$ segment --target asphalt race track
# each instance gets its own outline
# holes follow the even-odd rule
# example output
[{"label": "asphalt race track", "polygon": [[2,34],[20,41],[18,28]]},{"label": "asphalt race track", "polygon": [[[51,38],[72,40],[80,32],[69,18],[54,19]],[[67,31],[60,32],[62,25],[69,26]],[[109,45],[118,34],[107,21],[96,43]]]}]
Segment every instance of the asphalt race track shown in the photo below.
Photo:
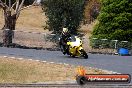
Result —
[{"label": "asphalt race track", "polygon": [[88,53],[89,57],[88,59],[78,58],[72,58],[66,55],[65,56],[59,51],[52,51],[40,50],[30,49],[26,49],[10,48],[0,47],[0,56],[10,56],[26,58],[30,58],[36,60],[46,61],[58,63],[64,63],[73,65],[77,65],[88,66],[97,68],[111,71],[125,74],[129,74],[132,75],[132,56],[125,56],[111,55],[95,54],[89,54]]},{"label": "asphalt race track", "polygon": [[0,47],[0,54],[3,55],[12,56],[21,57],[25,57],[29,58],[36,59],[44,61],[54,62],[59,63],[65,63],[74,65],[78,65],[94,67],[102,69],[104,69],[120,73],[131,74],[132,76],[132,56],[123,56],[111,55],[95,54],[89,54],[88,53],[89,57],[88,59],[78,58],[73,58],[66,55],[64,55],[59,51],[47,51],[43,50],[27,49],[10,48],[8,48]]}]

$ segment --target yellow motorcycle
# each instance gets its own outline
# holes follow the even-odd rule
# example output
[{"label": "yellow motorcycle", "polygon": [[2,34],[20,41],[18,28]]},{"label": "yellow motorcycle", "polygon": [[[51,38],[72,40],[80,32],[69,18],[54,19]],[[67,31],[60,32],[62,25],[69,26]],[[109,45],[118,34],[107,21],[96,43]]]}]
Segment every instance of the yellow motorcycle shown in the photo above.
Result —
[{"label": "yellow motorcycle", "polygon": [[82,46],[82,40],[77,36],[72,36],[68,39],[67,46],[68,46],[67,49],[68,50],[67,54],[73,57],[77,57],[75,56],[80,57],[84,57],[86,60],[88,57],[88,56],[86,52],[84,50]]}]

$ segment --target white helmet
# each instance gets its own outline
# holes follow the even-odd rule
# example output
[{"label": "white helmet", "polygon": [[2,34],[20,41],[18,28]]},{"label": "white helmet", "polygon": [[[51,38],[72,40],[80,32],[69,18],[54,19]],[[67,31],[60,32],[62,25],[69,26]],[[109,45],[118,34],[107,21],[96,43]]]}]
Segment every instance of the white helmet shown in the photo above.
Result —
[{"label": "white helmet", "polygon": [[67,28],[63,28],[63,32],[65,33],[69,31],[68,30]]}]

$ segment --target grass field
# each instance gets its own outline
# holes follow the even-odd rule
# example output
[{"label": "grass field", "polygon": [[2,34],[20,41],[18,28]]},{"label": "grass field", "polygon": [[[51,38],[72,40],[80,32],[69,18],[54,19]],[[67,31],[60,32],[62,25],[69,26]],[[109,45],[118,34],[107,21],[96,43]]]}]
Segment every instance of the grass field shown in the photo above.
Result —
[{"label": "grass field", "polygon": [[[71,80],[75,80],[75,76],[77,73],[77,67],[75,66],[65,65],[55,64],[55,63],[53,64],[45,62],[45,63],[27,60],[26,59],[24,60],[15,59],[7,58],[0,57],[0,83],[35,83],[40,82],[57,81],[62,81]],[[89,74],[101,74],[106,73],[108,72],[104,72],[100,70],[94,69],[88,67],[84,67],[86,68],[86,72]]]}]

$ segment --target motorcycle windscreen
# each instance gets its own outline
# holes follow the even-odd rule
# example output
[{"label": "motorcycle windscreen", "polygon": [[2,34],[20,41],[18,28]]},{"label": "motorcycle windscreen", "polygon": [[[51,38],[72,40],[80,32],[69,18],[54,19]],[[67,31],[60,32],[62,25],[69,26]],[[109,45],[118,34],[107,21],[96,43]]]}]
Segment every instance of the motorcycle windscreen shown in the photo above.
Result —
[{"label": "motorcycle windscreen", "polygon": [[76,38],[76,41],[72,41],[70,45],[73,47],[76,46],[80,46],[81,44],[81,40],[78,38]]}]

